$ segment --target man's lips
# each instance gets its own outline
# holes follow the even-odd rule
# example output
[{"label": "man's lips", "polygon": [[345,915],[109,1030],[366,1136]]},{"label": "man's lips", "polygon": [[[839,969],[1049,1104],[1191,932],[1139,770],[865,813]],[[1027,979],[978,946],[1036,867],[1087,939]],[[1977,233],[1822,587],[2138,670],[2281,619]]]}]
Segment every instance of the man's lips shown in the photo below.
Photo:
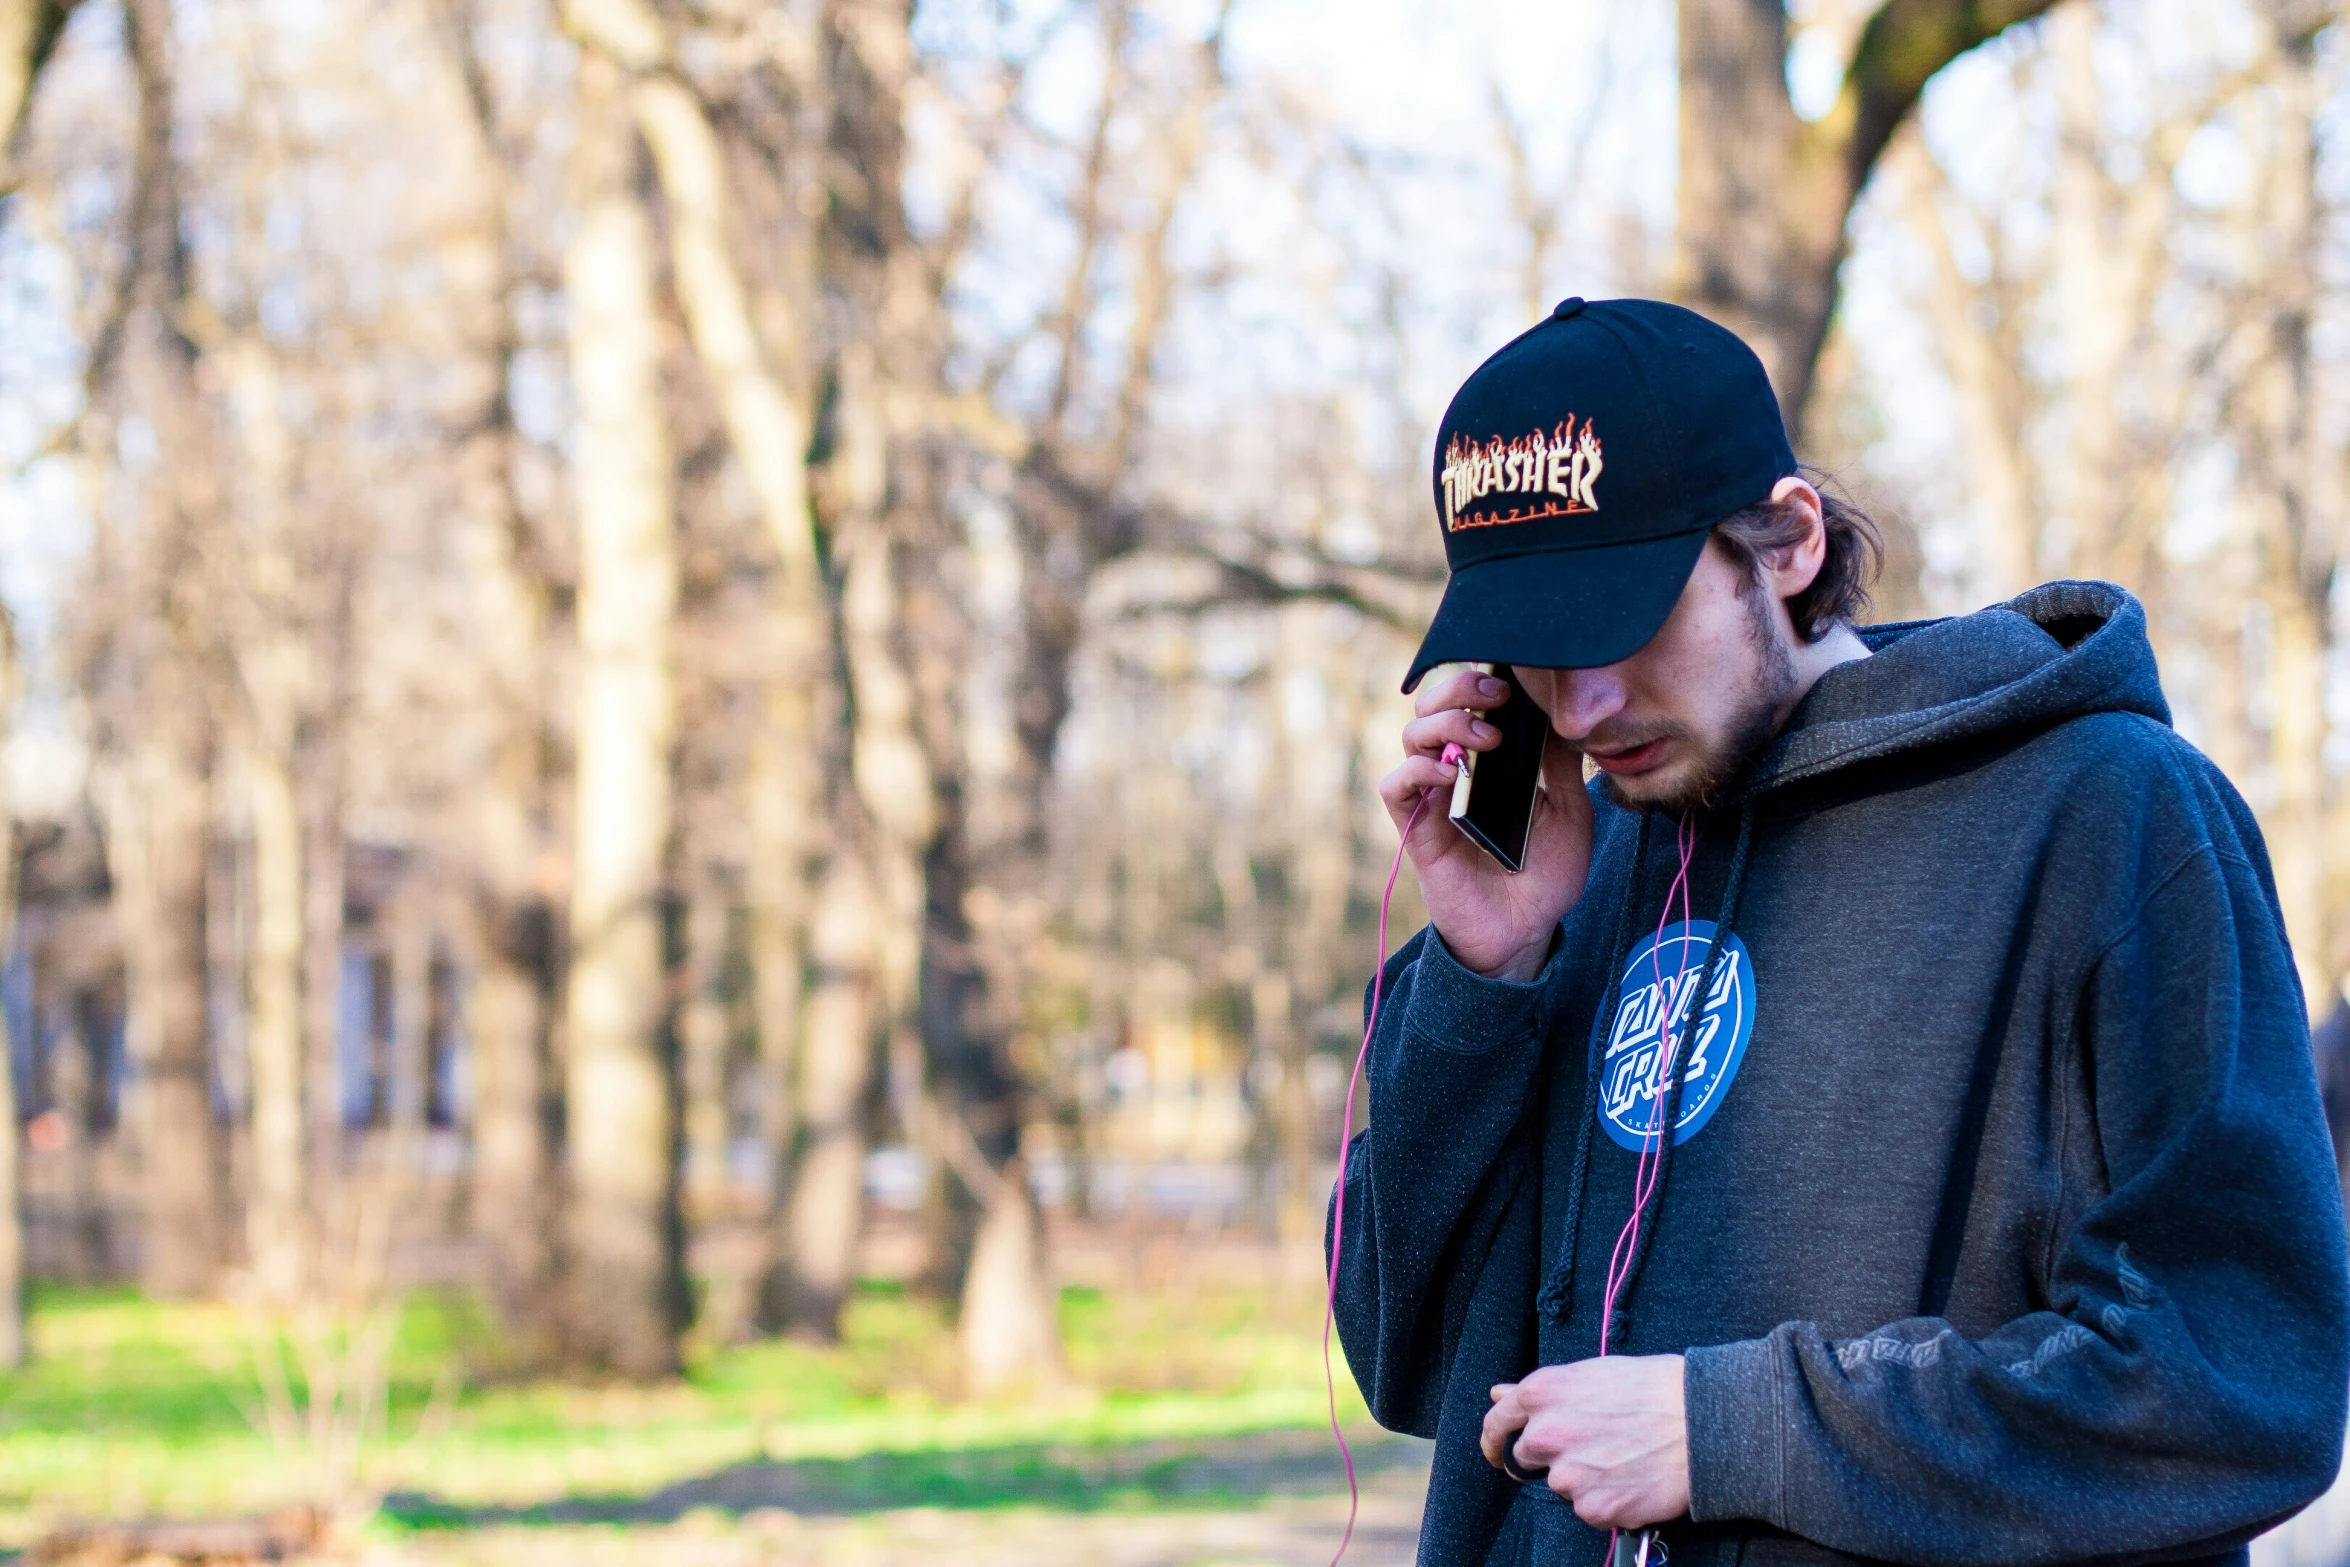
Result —
[{"label": "man's lips", "polygon": [[1598,768],[1612,775],[1628,775],[1643,772],[1657,765],[1662,759],[1666,744],[1663,736],[1638,745],[1613,751],[1605,751],[1587,748],[1585,753]]}]

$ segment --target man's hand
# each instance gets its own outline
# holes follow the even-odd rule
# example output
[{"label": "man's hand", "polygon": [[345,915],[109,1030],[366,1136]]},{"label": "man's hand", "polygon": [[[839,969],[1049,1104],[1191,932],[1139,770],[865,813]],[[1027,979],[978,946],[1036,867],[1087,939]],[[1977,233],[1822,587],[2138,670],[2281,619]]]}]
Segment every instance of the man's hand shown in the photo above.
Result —
[{"label": "man's hand", "polygon": [[1481,753],[1499,744],[1499,730],[1470,713],[1498,705],[1508,693],[1502,681],[1465,667],[1423,685],[1417,696],[1417,716],[1402,732],[1407,759],[1383,779],[1379,791],[1400,833],[1425,797],[1426,804],[1406,843],[1431,921],[1461,965],[1487,977],[1525,982],[1538,976],[1554,931],[1583,893],[1591,854],[1594,813],[1583,785],[1580,752],[1552,731],[1544,757],[1544,783],[1536,804],[1522,873],[1511,875],[1450,823],[1446,812],[1457,767],[1440,759],[1447,742]]},{"label": "man's hand", "polygon": [[1688,1510],[1690,1485],[1681,1355],[1607,1357],[1541,1368],[1518,1383],[1495,1385],[1480,1441],[1484,1456],[1498,1468],[1509,1451],[1523,1470],[1547,1470],[1550,1489],[1571,1502],[1580,1519],[1598,1529],[1637,1529],[1679,1518]]}]

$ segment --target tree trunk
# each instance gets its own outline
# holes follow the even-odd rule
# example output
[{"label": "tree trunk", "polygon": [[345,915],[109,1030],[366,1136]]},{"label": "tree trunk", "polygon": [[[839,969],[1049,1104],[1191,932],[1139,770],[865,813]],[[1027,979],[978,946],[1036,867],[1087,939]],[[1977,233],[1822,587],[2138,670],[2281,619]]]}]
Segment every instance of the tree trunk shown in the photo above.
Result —
[{"label": "tree trunk", "polygon": [[2333,1008],[2344,960],[2342,915],[2327,900],[2343,875],[2326,818],[2326,616],[2339,561],[2339,456],[2320,435],[2312,330],[2319,308],[2327,215],[2319,192],[2316,119],[2325,97],[2316,69],[2315,36],[2332,9],[2291,0],[2275,0],[2266,8],[2278,50],[2265,110],[2269,120],[2261,189],[2244,250],[2265,262],[2248,331],[2249,383],[2229,408],[2241,427],[2236,446],[2261,519],[2262,593],[2272,616],[2268,674],[2270,763],[2276,793],[2263,817],[2280,903],[2313,1021]]},{"label": "tree trunk", "polygon": [[960,1345],[970,1390],[981,1395],[1000,1393],[1049,1378],[1058,1370],[1060,1343],[1054,1295],[1044,1253],[1042,1220],[1028,1181],[1025,1161],[1015,1155],[997,1167],[999,1179],[986,1199],[972,1254],[959,1322]]},{"label": "tree trunk", "polygon": [[[766,1167],[761,1221],[768,1251],[754,1320],[768,1330],[789,1324],[795,1292],[790,1272],[793,1243],[783,1224],[793,1176],[799,1123],[796,1084],[801,1043],[808,894],[805,877],[810,823],[806,807],[792,795],[782,750],[784,725],[770,722],[752,742],[746,812],[752,841],[748,884],[754,1021],[758,1053],[760,1138]],[[810,701],[810,695],[779,674],[769,679],[770,699],[793,703]]]},{"label": "tree trunk", "polygon": [[862,1230],[866,1103],[871,1088],[876,1039],[873,959],[875,910],[861,857],[845,843],[832,857],[819,891],[810,944],[813,974],[801,1036],[801,1079],[797,1096],[801,1145],[784,1214],[779,1271],[769,1282],[765,1313],[770,1322],[825,1341],[839,1337],[839,1314],[852,1285],[855,1249]]},{"label": "tree trunk", "polygon": [[108,844],[126,956],[126,990],[136,1078],[136,1138],[141,1164],[144,1283],[154,1296],[189,1296],[209,1290],[220,1261],[220,1186],[217,1133],[211,1102],[207,1016],[206,903],[215,713],[204,683],[211,651],[202,632],[212,611],[192,563],[203,558],[200,537],[217,514],[193,349],[176,325],[189,288],[172,140],[176,123],[176,78],[169,0],[129,0],[124,35],[139,90],[137,205],[132,215],[141,371],[153,378],[138,387],[163,455],[144,497],[148,524],[139,591],[162,631],[141,653],[129,723],[131,756],[110,794]]},{"label": "tree trunk", "polygon": [[2038,555],[2041,517],[2032,492],[2022,422],[2026,405],[2014,358],[1977,323],[1974,312],[1977,296],[1960,267],[1938,198],[1943,187],[1941,172],[1918,134],[1908,133],[1896,150],[1908,225],[1926,247],[1934,271],[1926,314],[1958,396],[1968,471],[1990,532],[1977,596],[1989,602],[2007,599],[2042,580]]},{"label": "tree trunk", "polygon": [[[807,405],[815,378],[810,364],[775,367],[754,324],[754,301],[735,254],[739,243],[724,151],[702,102],[669,67],[670,46],[661,17],[642,0],[569,0],[565,22],[586,45],[635,73],[631,99],[636,124],[650,154],[666,201],[673,287],[699,362],[710,378],[731,450],[756,502],[779,565],[778,622],[771,628],[782,669],[812,686],[822,677],[826,613],[815,548],[806,459],[811,421]],[[774,765],[803,775],[787,781],[811,807],[819,796],[811,707],[786,706],[775,715],[806,724]],[[786,339],[803,342],[808,334],[793,319],[815,308],[810,297],[761,300]]]},{"label": "tree trunk", "polygon": [[251,1188],[246,1209],[249,1264],[261,1298],[282,1304],[296,1299],[304,1283],[303,1048],[301,998],[304,922],[302,827],[287,759],[267,739],[243,760],[254,833],[254,921],[249,973],[247,1034],[251,1092]]},{"label": "tree trunk", "polygon": [[16,183],[15,155],[40,72],[54,51],[77,0],[0,0],[0,189],[13,189]]},{"label": "tree trunk", "polygon": [[922,1001],[926,1050],[946,1090],[936,1141],[978,1211],[963,1264],[959,1318],[966,1373],[974,1392],[986,1393],[1055,1376],[1060,1361],[1056,1298],[1049,1275],[1042,1222],[1019,1150],[1027,1092],[1010,1058],[1008,1031],[997,1010],[965,910],[971,884],[962,873],[969,860],[960,819],[951,813],[926,862]]},{"label": "tree trunk", "polygon": [[[778,733],[760,743],[758,819],[764,822],[763,847],[781,858],[758,873],[755,958],[761,968],[771,1122],[787,1120],[791,993],[797,990],[803,897],[783,886],[808,875],[806,824],[817,816],[823,792],[815,691],[826,680],[826,610],[815,550],[806,462],[812,365],[770,363],[770,341],[807,342],[803,319],[813,311],[812,279],[801,278],[805,297],[758,299],[758,315],[781,327],[762,338],[736,248],[740,243],[724,153],[707,112],[686,83],[667,70],[671,48],[662,17],[640,0],[569,0],[566,24],[586,45],[636,72],[633,110],[666,198],[673,286],[698,360],[709,377],[732,452],[758,508],[778,561],[770,700],[764,717]],[[781,1273],[762,1290],[771,1307],[797,1291]],[[780,1168],[787,1126],[773,1124],[771,1148]]]},{"label": "tree trunk", "polygon": [[[906,767],[867,765],[889,726],[869,721],[864,668],[888,675],[890,658],[860,658],[854,560],[843,596],[844,638],[858,695],[857,783],[879,831],[886,927],[898,902],[892,846],[921,844],[920,874],[902,883],[921,903],[920,1016],[928,1108],[908,1115],[957,1177],[943,1198],[939,1274],[960,1284],[966,1364],[975,1387],[990,1388],[1055,1374],[1058,1326],[1041,1222],[1019,1151],[1031,1100],[1014,1052],[1021,961],[1049,839],[1042,805],[1058,731],[1070,707],[1070,675],[1089,572],[1134,541],[1134,511],[1116,499],[1140,444],[1156,342],[1173,300],[1167,243],[1202,146],[1206,112],[1219,88],[1223,8],[1202,43],[1192,95],[1155,135],[1164,170],[1136,266],[1124,381],[1109,411],[1107,440],[1086,448],[1072,440],[1087,330],[1098,325],[1093,259],[1115,244],[1121,209],[1111,188],[1114,121],[1126,104],[1124,56],[1133,7],[1103,6],[1104,84],[1071,204],[1079,233],[1049,328],[1059,353],[1037,438],[1020,459],[1021,625],[1010,700],[1018,746],[1005,778],[975,779],[964,723],[974,628],[968,607],[935,563],[962,543],[918,431],[886,424],[890,385],[926,385],[935,378],[946,335],[931,272],[904,230],[902,202],[907,7],[899,0],[835,0],[826,13],[836,71],[835,157],[864,176],[834,222],[856,276],[850,295],[875,324],[840,361],[840,466],[852,488],[860,481],[860,426],[881,432],[862,447],[878,454],[895,568],[896,629],[871,645],[904,665],[911,755],[928,766],[930,812],[919,837],[890,833],[887,816],[925,798],[903,787],[886,799],[871,780],[909,776]],[[909,1053],[892,1043],[893,1073]]]},{"label": "tree trunk", "polygon": [[343,1170],[345,1119],[341,1042],[346,883],[342,766],[337,748],[321,745],[310,758],[297,783],[303,816],[302,1042],[305,1122],[313,1217],[327,1211],[337,1199]]},{"label": "tree trunk", "polygon": [[68,998],[66,1039],[56,1064],[55,1093],[68,1138],[64,1148],[66,1229],[63,1274],[71,1283],[92,1283],[101,1277],[106,1263],[105,1231],[97,1181],[95,1134],[97,1090],[102,1077],[99,1031],[94,1016],[96,1000],[88,991],[74,991]]},{"label": "tree trunk", "polygon": [[[872,864],[882,939],[876,954],[885,1029],[907,1131],[956,1172],[933,1270],[960,1293],[960,1318],[987,1339],[965,1341],[975,1386],[1052,1375],[1057,1323],[1041,1280],[1042,1232],[1015,1161],[1024,1099],[964,905],[975,883],[973,847],[963,829],[967,775],[959,727],[969,639],[955,591],[933,569],[956,540],[930,473],[936,458],[893,410],[896,390],[934,385],[945,342],[940,301],[904,222],[902,182],[911,7],[902,0],[828,0],[823,13],[834,109],[829,153],[857,178],[836,184],[829,247],[855,327],[838,363],[837,535],[843,552],[842,636],[854,699],[851,775],[873,830]],[[1025,737],[1033,719],[1025,690],[1016,703]]]},{"label": "tree trunk", "polygon": [[[844,355],[840,368],[839,539],[842,576],[839,616],[853,712],[848,776],[857,809],[841,812],[862,822],[863,833],[840,833],[841,855],[862,855],[862,894],[867,903],[865,945],[857,959],[868,977],[868,1026],[858,1064],[869,1074],[874,1032],[887,1043],[901,1095],[902,1132],[927,1156],[937,1159],[940,1127],[925,1068],[932,1028],[920,1009],[928,997],[929,855],[934,848],[940,815],[930,751],[918,729],[919,696],[901,641],[903,602],[892,532],[882,510],[886,497],[888,448],[872,354],[859,348]],[[968,1227],[960,1236],[950,1229],[933,1234],[932,1271],[948,1282],[961,1280]],[[808,1124],[813,1131],[816,1038],[811,1032]],[[849,957],[847,937],[835,935],[831,962]],[[861,1216],[863,1191],[850,1188]],[[834,874],[847,877],[850,868],[836,864]],[[829,1048],[850,1049],[844,1037]]]},{"label": "tree trunk", "polygon": [[2060,7],[2047,28],[2056,69],[2061,132],[2053,200],[2051,257],[2071,416],[2052,503],[2070,537],[2070,572],[2084,578],[2126,572],[2125,580],[2146,583],[2122,558],[2124,482],[2118,388],[2131,339],[2144,320],[2135,313],[2128,256],[2115,254],[2115,204],[2101,157],[2104,138],[2103,97],[2094,58],[2095,10],[2086,4]]},{"label": "tree trunk", "polygon": [[[24,1364],[27,1353],[24,1313],[24,1234],[21,1183],[21,1115],[15,1092],[14,1060],[16,1052],[4,1012],[0,1012],[0,1367],[13,1368]],[[14,814],[0,778],[0,962],[13,953],[18,896]],[[0,609],[0,737],[11,729],[20,692],[14,628],[4,609]]]},{"label": "tree trunk", "polygon": [[1965,50],[2049,8],[2054,0],[1885,0],[1862,31],[1836,104],[1824,119],[1808,126],[1793,112],[1786,81],[1787,14],[1783,0],[1679,0],[1680,147],[1679,224],[1671,280],[1671,295],[1744,336],[1769,370],[1788,428],[1799,432],[1819,351],[1834,309],[1847,218],[1879,155],[1933,73]]},{"label": "tree trunk", "polygon": [[[1280,964],[1257,889],[1254,844],[1259,835],[1252,824],[1218,838],[1209,854],[1220,898],[1223,949],[1215,968],[1247,983],[1248,1052],[1247,1080],[1261,1090],[1276,1081],[1289,1059],[1294,1007],[1289,972]],[[1270,1101],[1260,1092],[1253,1096],[1258,1112],[1247,1150],[1262,1213],[1277,1225],[1283,1201],[1280,1129]],[[1267,726],[1271,737],[1270,778],[1288,777],[1287,739],[1277,717]],[[1277,656],[1271,667],[1284,671],[1291,667]]]},{"label": "tree trunk", "polygon": [[2262,826],[2271,848],[2277,895],[2306,998],[2316,1019],[2333,1006],[2325,896],[2325,841],[2323,808],[2325,715],[2324,649],[2319,615],[2298,591],[2287,591],[2270,599],[2272,629],[2267,670],[2271,709],[2270,759],[2276,794]]},{"label": "tree trunk", "polygon": [[2327,775],[2324,752],[2328,729],[2326,668],[2336,648],[2328,623],[2332,590],[2340,578],[2343,542],[2339,523],[2344,477],[2337,449],[2322,435],[2319,393],[2313,382],[2314,330],[2321,311],[2325,253],[2332,215],[2320,192],[2318,119],[2327,91],[2317,69],[2317,36],[2334,11],[2305,0],[2277,0],[2267,8],[2280,36],[2283,131],[2268,160],[2284,190],[2272,206],[2283,232],[2279,252],[2289,282],[2270,291],[2272,362],[2285,381],[2290,399],[2280,460],[2289,479],[2282,496],[2292,537],[2293,592],[2311,647],[2292,717],[2281,724],[2293,742],[2294,781],[2282,794],[2292,801],[2301,850],[2313,863],[2315,920],[2293,939],[2313,1017],[2332,1010],[2350,968],[2350,859],[2327,817],[2350,797],[2350,781]]},{"label": "tree trunk", "polygon": [[479,52],[478,19],[469,3],[450,4],[448,41],[474,119],[485,180],[485,225],[496,268],[486,292],[489,321],[481,409],[458,456],[458,551],[471,592],[486,711],[487,755],[471,825],[475,876],[466,905],[465,935],[473,978],[463,1000],[474,1065],[472,1225],[487,1243],[491,1299],[516,1359],[526,1367],[547,1359],[554,1349],[554,1179],[549,1142],[547,1052],[556,916],[537,880],[549,802],[545,642],[552,622],[544,586],[527,567],[520,548],[526,525],[514,487],[515,430],[509,390],[518,340],[518,281],[511,265],[514,193],[508,169],[518,156],[502,137],[492,78]]},{"label": "tree trunk", "polygon": [[238,429],[237,496],[240,566],[232,652],[242,688],[241,761],[254,837],[253,932],[246,977],[248,1054],[251,1096],[250,1188],[246,1208],[248,1263],[261,1298],[278,1303],[292,1302],[304,1285],[303,1044],[304,834],[295,781],[297,727],[310,662],[304,645],[289,497],[294,465],[291,440],[281,412],[281,381],[269,347],[248,337],[217,353]]},{"label": "tree trunk", "polygon": [[131,1033],[139,1085],[137,1112],[143,1207],[143,1283],[152,1296],[183,1299],[209,1291],[219,1262],[219,1193],[217,1135],[210,1099],[205,956],[205,877],[210,825],[209,747],[199,699],[188,689],[187,666],[173,660],[150,669],[133,776],[123,781],[124,800],[111,814],[109,837],[115,856],[116,910],[124,934]]},{"label": "tree trunk", "polygon": [[477,898],[471,944],[476,970],[465,1001],[475,1069],[472,1224],[487,1242],[491,1300],[517,1358],[526,1366],[544,1359],[554,1346],[549,1293],[555,1269],[551,1230],[555,1212],[546,1125],[545,998],[539,974],[524,955],[542,951],[550,937],[543,914],[533,918],[500,900]]},{"label": "tree trunk", "polygon": [[728,1066],[730,1031],[725,991],[729,909],[721,886],[709,882],[696,888],[686,910],[685,964],[688,988],[679,1016],[684,1132],[686,1218],[699,1231],[723,1223],[728,1207]]},{"label": "tree trunk", "polygon": [[1758,351],[1778,391],[1788,426],[1797,428],[1833,298],[1833,259],[1840,254],[1843,211],[1835,169],[1801,157],[1804,126],[1791,107],[1785,82],[1786,11],[1780,0],[1679,0],[1680,142],[1679,225],[1670,285],[1676,298],[1738,332]]},{"label": "tree trunk", "polygon": [[[403,887],[390,906],[390,1123],[393,1131],[392,1148],[415,1150],[426,1126],[430,1091],[431,1051],[430,1025],[432,933],[426,889],[412,884]],[[394,1178],[407,1179],[416,1172],[400,1171]]]},{"label": "tree trunk", "polygon": [[666,1055],[661,893],[670,826],[673,713],[669,633],[676,592],[670,455],[662,393],[650,226],[634,192],[635,140],[620,72],[594,52],[582,56],[574,163],[576,227],[565,261],[573,381],[579,410],[575,483],[580,531],[576,835],[568,996],[568,1144],[576,1349],[586,1359],[635,1377],[659,1376],[675,1370],[679,1296],[672,1091]]}]

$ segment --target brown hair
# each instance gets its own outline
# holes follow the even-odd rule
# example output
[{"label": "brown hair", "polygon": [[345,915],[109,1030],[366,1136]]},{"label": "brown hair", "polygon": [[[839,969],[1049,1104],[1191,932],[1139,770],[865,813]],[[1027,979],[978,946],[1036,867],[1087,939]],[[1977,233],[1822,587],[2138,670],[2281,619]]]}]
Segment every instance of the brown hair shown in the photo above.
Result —
[{"label": "brown hair", "polygon": [[[1826,553],[1813,583],[1786,601],[1795,630],[1807,642],[1816,641],[1838,623],[1849,623],[1869,608],[1869,591],[1882,565],[1883,541],[1878,524],[1832,486],[1831,476],[1806,464],[1800,475],[1819,492]],[[1710,535],[1751,579],[1765,555],[1799,544],[1808,532],[1802,513],[1792,502],[1765,500],[1733,513],[1715,525]]]}]

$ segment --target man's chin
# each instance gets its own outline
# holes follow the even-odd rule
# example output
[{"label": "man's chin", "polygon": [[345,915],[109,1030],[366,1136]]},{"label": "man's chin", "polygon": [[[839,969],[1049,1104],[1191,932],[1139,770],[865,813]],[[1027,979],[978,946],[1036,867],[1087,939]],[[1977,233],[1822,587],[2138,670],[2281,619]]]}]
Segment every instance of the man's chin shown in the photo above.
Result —
[{"label": "man's chin", "polygon": [[1618,775],[1602,771],[1603,787],[1615,804],[1630,810],[1653,810],[1674,814],[1702,808],[1707,802],[1710,779],[1704,769],[1683,764],[1668,764],[1638,774]]}]

